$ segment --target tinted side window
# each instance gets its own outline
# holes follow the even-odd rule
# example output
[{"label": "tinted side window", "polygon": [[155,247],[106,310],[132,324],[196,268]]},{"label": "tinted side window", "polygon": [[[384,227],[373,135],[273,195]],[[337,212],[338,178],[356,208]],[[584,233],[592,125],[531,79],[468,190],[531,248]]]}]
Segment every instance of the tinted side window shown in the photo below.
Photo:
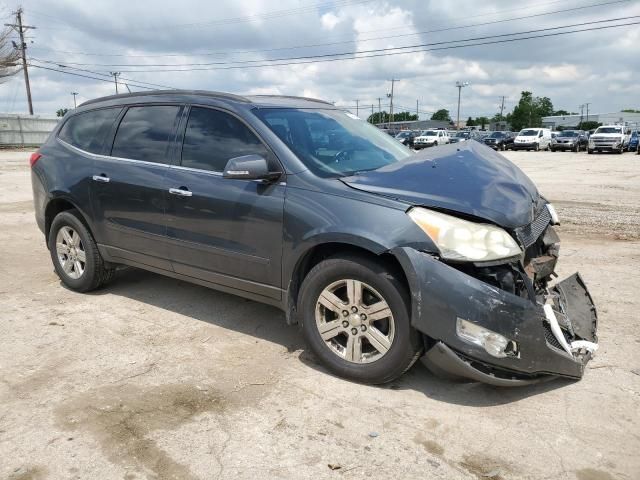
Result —
[{"label": "tinted side window", "polygon": [[173,136],[178,113],[180,106],[144,106],[129,108],[121,121],[113,143],[112,156],[146,161],[157,163],[169,163],[168,149]]},{"label": "tinted side window", "polygon": [[120,108],[110,108],[85,112],[72,116],[63,126],[58,135],[60,139],[80,149],[93,153],[101,153],[104,141],[111,127],[121,110]]},{"label": "tinted side window", "polygon": [[192,107],[185,132],[182,153],[182,166],[187,167],[219,172],[223,171],[229,159],[240,156],[255,154],[269,158],[268,150],[256,136],[241,122],[231,115],[217,110],[198,107]]}]

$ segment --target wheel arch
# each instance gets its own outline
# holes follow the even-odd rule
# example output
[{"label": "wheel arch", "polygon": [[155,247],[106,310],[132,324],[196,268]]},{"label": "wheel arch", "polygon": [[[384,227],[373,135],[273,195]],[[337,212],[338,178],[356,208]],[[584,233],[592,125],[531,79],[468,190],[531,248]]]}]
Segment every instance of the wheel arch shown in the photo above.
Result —
[{"label": "wheel arch", "polygon": [[299,256],[288,278],[285,309],[288,324],[298,324],[297,306],[300,287],[306,276],[312,268],[325,259],[336,256],[351,256],[370,259],[383,266],[395,276],[407,289],[408,296],[410,293],[409,284],[405,272],[397,258],[389,250],[366,239],[362,241],[347,241],[343,239],[318,243],[310,247]]},{"label": "wheel arch", "polygon": [[58,214],[64,211],[73,210],[78,211],[81,220],[85,225],[91,234],[93,235],[93,229],[90,223],[89,218],[84,210],[78,206],[75,202],[66,196],[63,195],[57,196],[49,200],[45,208],[45,238],[48,245],[50,231],[53,220]]}]

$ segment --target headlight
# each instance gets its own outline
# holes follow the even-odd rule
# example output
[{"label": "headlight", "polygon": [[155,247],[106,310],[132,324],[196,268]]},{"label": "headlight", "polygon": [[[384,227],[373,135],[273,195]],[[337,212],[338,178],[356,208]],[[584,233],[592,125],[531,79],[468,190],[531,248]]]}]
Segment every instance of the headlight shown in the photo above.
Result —
[{"label": "headlight", "polygon": [[493,225],[471,222],[438,212],[419,207],[413,207],[408,213],[411,219],[430,237],[439,249],[442,257],[449,260],[466,261],[491,261],[516,256],[522,253],[520,248],[513,238],[504,230]]}]

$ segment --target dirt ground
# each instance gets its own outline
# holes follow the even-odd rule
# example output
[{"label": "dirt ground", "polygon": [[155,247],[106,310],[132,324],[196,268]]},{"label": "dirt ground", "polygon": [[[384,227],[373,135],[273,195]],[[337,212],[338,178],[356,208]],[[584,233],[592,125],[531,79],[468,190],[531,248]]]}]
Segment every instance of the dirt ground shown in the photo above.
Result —
[{"label": "dirt ground", "polygon": [[453,383],[435,378],[420,363],[394,384],[383,387],[357,385],[329,375],[304,348],[298,328],[286,327],[283,314],[274,308],[132,268],[121,272],[110,286],[87,296],[63,289],[53,270],[42,236],[34,221],[27,152],[1,152],[0,164],[0,479],[243,479],[272,478],[295,479],[387,478],[608,480],[640,478],[640,341],[637,325],[640,296],[640,157],[633,155],[595,155],[542,152],[507,152],[507,156],[523,168],[559,210],[563,243],[559,272],[563,277],[580,269],[591,290],[600,314],[600,350],[580,383],[560,380],[526,388],[502,389],[481,385]]}]

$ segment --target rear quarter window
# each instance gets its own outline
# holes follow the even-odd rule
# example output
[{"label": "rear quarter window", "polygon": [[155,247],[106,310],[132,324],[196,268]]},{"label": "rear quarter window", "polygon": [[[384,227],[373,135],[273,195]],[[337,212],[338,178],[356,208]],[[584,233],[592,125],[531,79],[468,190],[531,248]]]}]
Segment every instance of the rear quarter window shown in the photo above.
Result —
[{"label": "rear quarter window", "polygon": [[73,146],[91,153],[97,154],[102,152],[102,148],[105,140],[115,120],[119,114],[122,108],[108,108],[80,113],[73,116],[65,122],[58,135],[61,140]]}]

